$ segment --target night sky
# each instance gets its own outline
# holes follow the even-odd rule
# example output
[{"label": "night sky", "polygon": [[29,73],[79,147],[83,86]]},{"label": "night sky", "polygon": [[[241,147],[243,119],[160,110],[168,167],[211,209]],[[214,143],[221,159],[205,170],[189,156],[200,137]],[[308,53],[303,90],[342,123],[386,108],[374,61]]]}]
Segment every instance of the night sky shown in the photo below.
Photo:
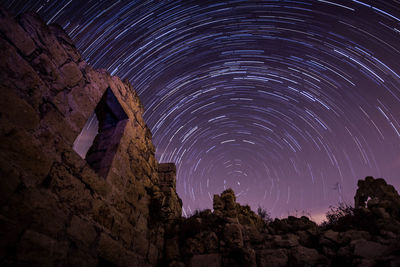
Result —
[{"label": "night sky", "polygon": [[113,75],[129,79],[140,96],[145,108],[144,118],[152,132],[157,158],[160,162],[175,162],[177,166],[177,191],[183,201],[183,215],[192,213],[196,209],[212,208],[212,196],[230,187],[235,191],[240,204],[250,204],[254,211],[259,205],[270,211],[273,217],[310,213],[315,219],[330,206],[342,201],[353,204],[357,180],[369,175],[381,177],[400,189],[400,1],[396,0],[242,1],[50,1],[2,1],[1,4],[15,14],[28,11],[36,11],[49,23],[59,23],[76,43],[85,60],[95,68],[105,68]]}]

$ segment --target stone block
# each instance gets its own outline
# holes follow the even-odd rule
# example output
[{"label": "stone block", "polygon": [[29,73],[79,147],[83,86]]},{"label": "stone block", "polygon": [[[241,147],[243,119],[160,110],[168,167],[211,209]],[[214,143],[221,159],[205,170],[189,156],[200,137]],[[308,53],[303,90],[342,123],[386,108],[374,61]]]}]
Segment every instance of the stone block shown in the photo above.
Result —
[{"label": "stone block", "polygon": [[174,239],[169,239],[165,240],[165,257],[167,261],[176,260],[174,259],[179,259],[180,255],[180,253],[179,242],[177,238],[172,238]]},{"label": "stone block", "polygon": [[34,138],[25,130],[19,128],[15,128],[6,135],[0,136],[0,154],[2,154],[1,158],[5,158],[21,171],[21,179],[26,186],[29,187],[42,183],[49,171],[53,160],[43,153],[42,148]]},{"label": "stone block", "polygon": [[298,246],[291,249],[291,254],[293,261],[294,266],[309,266],[326,265],[327,263],[327,258],[319,253],[316,249],[304,247],[302,246]]},{"label": "stone block", "polygon": [[92,216],[93,220],[103,226],[107,229],[111,229],[113,221],[112,209],[111,208],[104,200],[95,198],[93,201],[93,205],[90,214]]},{"label": "stone block", "polygon": [[117,266],[121,266],[125,265],[123,264],[124,254],[126,254],[126,250],[124,249],[120,243],[113,239],[108,235],[104,233],[101,233],[97,248],[99,255],[110,263],[115,265]]},{"label": "stone block", "polygon": [[60,70],[63,76],[65,82],[67,86],[72,88],[73,87],[79,83],[82,79],[83,77],[82,73],[75,62],[69,62],[61,67]]},{"label": "stone block", "polygon": [[35,51],[36,47],[34,42],[30,37],[16,21],[13,17],[12,18],[4,8],[0,7],[0,30],[21,53],[22,55],[27,56],[31,55]]},{"label": "stone block", "polygon": [[54,266],[56,262],[65,261],[67,256],[68,247],[68,243],[64,241],[59,241],[37,232],[29,230],[26,230],[22,236],[18,246],[18,251],[16,257],[20,262],[26,262],[34,266]]},{"label": "stone block", "polygon": [[63,28],[59,25],[55,24],[52,24],[48,26],[53,35],[54,34],[61,45],[64,49],[68,56],[70,58],[75,62],[81,61],[82,59],[73,42],[70,37],[66,34]]},{"label": "stone block", "polygon": [[97,235],[97,233],[92,223],[86,221],[74,215],[71,220],[69,227],[67,229],[67,233],[72,239],[73,240],[77,242],[81,242],[87,247],[91,245],[95,239]]},{"label": "stone block", "polygon": [[221,256],[222,255],[214,253],[216,254],[209,254],[197,255],[193,255],[190,261],[190,267],[209,267],[214,266],[212,267],[217,267],[221,266]]},{"label": "stone block", "polygon": [[239,224],[229,223],[231,224],[226,224],[223,231],[224,237],[224,241],[231,247],[243,247],[243,237],[241,227],[241,225]]},{"label": "stone block", "polygon": [[0,258],[3,259],[7,257],[7,252],[10,251],[14,251],[16,248],[21,235],[24,229],[24,226],[22,225],[17,221],[12,220],[2,215],[0,215],[0,230],[1,228],[0,235]]},{"label": "stone block", "polygon": [[29,104],[23,99],[17,95],[16,91],[11,88],[3,88],[0,85],[0,90],[7,91],[7,94],[3,94],[0,100],[0,112],[2,115],[0,118],[1,128],[0,133],[2,134],[10,131],[11,129],[16,127],[31,131],[35,130],[39,125],[40,118],[38,112]]},{"label": "stone block", "polygon": [[7,41],[0,37],[0,58],[3,60],[0,60],[0,83],[3,90],[14,90],[18,96],[25,100],[36,109],[40,104],[42,95],[46,95],[48,89],[38,74],[29,64],[29,63],[18,54],[15,47],[11,46]]},{"label": "stone block", "polygon": [[15,192],[21,181],[20,177],[21,175],[18,169],[9,162],[9,159],[3,158],[5,156],[4,154],[0,154],[0,171],[2,178],[1,176],[0,183],[0,205],[7,201],[8,198]]},{"label": "stone block", "polygon": [[49,172],[50,186],[51,190],[57,195],[59,199],[64,205],[66,204],[73,208],[78,213],[84,213],[91,209],[92,205],[92,200],[93,198],[90,192],[82,182],[77,178],[71,174],[70,170],[63,165],[59,164],[55,164],[52,168],[50,174]]},{"label": "stone block", "polygon": [[35,44],[44,50],[48,52],[56,66],[60,66],[66,61],[68,57],[66,53],[55,37],[41,18],[37,14],[33,13],[24,13],[19,18],[19,23],[30,36],[34,40]]},{"label": "stone block", "polygon": [[288,256],[288,251],[285,249],[266,249],[258,251],[257,252],[257,265],[261,267],[280,267],[287,266],[289,257]]},{"label": "stone block", "polygon": [[158,260],[159,260],[159,256],[163,256],[159,254],[159,250],[158,249],[155,245],[150,243],[148,252],[147,257],[148,262],[153,266],[157,266]]},{"label": "stone block", "polygon": [[98,176],[93,169],[86,164],[82,169],[81,174],[81,178],[83,183],[90,188],[96,193],[104,198],[107,198],[111,191],[111,189],[109,185],[103,178]]},{"label": "stone block", "polygon": [[351,244],[354,248],[354,255],[360,257],[372,259],[381,257],[383,255],[388,251],[388,247],[379,243],[362,239],[361,239],[351,242]]},{"label": "stone block", "polygon": [[60,207],[59,203],[57,198],[47,190],[43,189],[38,190],[30,188],[31,189],[24,189],[12,195],[5,205],[1,206],[1,213],[8,217],[11,220],[18,222],[21,227],[30,227],[31,229],[49,236],[56,237],[65,231],[65,226],[68,220],[68,212]]}]

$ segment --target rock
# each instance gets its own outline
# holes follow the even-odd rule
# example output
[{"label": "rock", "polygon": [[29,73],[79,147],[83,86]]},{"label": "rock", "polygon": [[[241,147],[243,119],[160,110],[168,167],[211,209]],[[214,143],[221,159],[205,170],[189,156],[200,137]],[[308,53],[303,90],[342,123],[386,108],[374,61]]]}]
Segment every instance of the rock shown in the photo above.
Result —
[{"label": "rock", "polygon": [[275,236],[274,241],[275,245],[279,247],[286,248],[290,248],[299,245],[299,237],[293,234],[286,234],[283,238],[280,236]]},{"label": "rock", "polygon": [[224,240],[228,246],[233,247],[239,247],[239,248],[243,247],[243,238],[241,228],[239,224],[229,223],[231,224],[226,224],[224,228]]},{"label": "rock", "polygon": [[354,246],[354,255],[360,257],[372,259],[382,257],[388,249],[388,247],[372,241],[368,241],[364,239],[360,239],[351,242],[351,245]]},{"label": "rock", "polygon": [[323,237],[334,242],[335,243],[339,243],[339,233],[332,230],[327,230],[327,231],[323,233]]},{"label": "rock", "polygon": [[221,266],[221,255],[219,254],[205,254],[203,255],[195,255],[191,258],[189,266],[192,267],[209,267],[213,266],[217,267]]},{"label": "rock", "polygon": [[185,253],[190,255],[197,254],[202,254],[205,252],[205,248],[204,246],[205,242],[203,242],[200,240],[196,238],[188,238],[185,243],[185,248],[184,246]]},{"label": "rock", "polygon": [[180,255],[180,252],[178,240],[177,238],[172,238],[174,239],[167,239],[165,242],[165,257],[167,261],[176,260],[174,259],[179,259]]},{"label": "rock", "polygon": [[40,266],[51,266],[55,265],[57,261],[65,258],[67,253],[68,243],[66,242],[61,242],[44,235],[37,232],[28,230],[24,233],[22,237],[18,248],[17,257],[18,260],[24,262],[29,262],[33,265]]},{"label": "rock", "polygon": [[82,242],[89,246],[93,243],[97,235],[97,232],[96,232],[94,227],[88,222],[87,222],[76,216],[73,216],[70,225],[67,229],[67,234],[70,235],[75,242]]},{"label": "rock", "polygon": [[216,252],[218,250],[218,246],[219,242],[217,235],[216,236],[215,232],[207,232],[203,234],[202,234],[201,238],[202,239],[205,245],[205,251],[208,253]]},{"label": "rock", "polygon": [[35,51],[36,47],[34,41],[30,37],[15,20],[16,19],[12,18],[4,8],[0,7],[0,30],[16,47],[24,56],[29,56]]},{"label": "rock", "polygon": [[343,243],[348,243],[354,240],[363,239],[369,240],[371,239],[371,235],[367,232],[365,231],[353,230],[349,230],[345,232],[344,232],[339,235]]},{"label": "rock", "polygon": [[62,66],[60,70],[63,75],[67,86],[72,88],[73,87],[83,78],[82,74],[75,62],[70,62]]},{"label": "rock", "polygon": [[389,213],[387,213],[385,209],[381,207],[373,207],[372,210],[377,216],[383,219],[390,219],[391,217]]},{"label": "rock", "polygon": [[345,246],[340,248],[339,249],[337,253],[338,256],[344,258],[350,258],[352,255],[352,248],[349,246]]},{"label": "rock", "polygon": [[214,195],[213,200],[213,206],[214,212],[218,211],[221,212],[224,208],[224,203],[222,199],[219,195]]},{"label": "rock", "polygon": [[23,28],[32,39],[34,40],[35,44],[43,50],[48,52],[56,66],[60,66],[65,63],[68,57],[66,53],[54,35],[53,35],[48,27],[41,19],[37,14],[33,13],[25,13],[20,16],[18,21]]},{"label": "rock", "polygon": [[334,248],[339,244],[341,240],[339,240],[339,233],[329,229],[323,233],[319,241],[320,245],[326,246],[330,248]]},{"label": "rock", "polygon": [[185,267],[185,264],[183,262],[173,261],[167,266],[172,267]]},{"label": "rock", "polygon": [[257,251],[257,265],[261,267],[279,267],[288,266],[288,251],[285,249],[267,249],[263,250]]},{"label": "rock", "polygon": [[322,249],[322,254],[328,257],[329,258],[333,258],[337,255],[336,254],[335,250],[330,247],[323,246]]},{"label": "rock", "polygon": [[309,231],[308,231],[300,230],[302,231],[297,231],[296,234],[299,238],[299,243],[304,246],[307,247],[312,247],[314,244],[316,240],[315,236],[309,233]]},{"label": "rock", "polygon": [[297,231],[304,230],[308,230],[315,229],[317,226],[315,222],[310,221],[307,217],[303,216],[299,218],[292,216],[290,216],[286,219],[275,219],[269,226],[279,233],[295,232]]},{"label": "rock", "polygon": [[327,259],[325,257],[318,253],[317,249],[307,248],[302,246],[298,246],[296,247],[291,249],[291,255],[293,259],[293,264],[296,266],[315,266],[319,264],[325,264],[327,263]]},{"label": "rock", "polygon": [[[385,180],[381,178],[375,179],[372,177],[366,177],[365,180],[358,180],[358,188],[355,197],[355,208],[366,207],[370,208],[379,206],[384,208],[389,207],[391,215],[395,218],[400,218],[400,197],[398,193],[392,185],[388,185]],[[368,198],[372,199],[367,202]]]}]

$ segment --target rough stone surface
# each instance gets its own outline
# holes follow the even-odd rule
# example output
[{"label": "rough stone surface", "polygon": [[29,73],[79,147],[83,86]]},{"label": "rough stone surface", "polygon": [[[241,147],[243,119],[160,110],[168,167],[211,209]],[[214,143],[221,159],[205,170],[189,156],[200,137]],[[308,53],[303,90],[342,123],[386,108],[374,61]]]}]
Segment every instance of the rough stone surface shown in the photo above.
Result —
[{"label": "rough stone surface", "polygon": [[353,242],[355,243],[352,242],[354,246],[354,255],[357,256],[365,258],[377,258],[383,255],[388,249],[387,247],[379,243],[362,239],[358,240]]},{"label": "rough stone surface", "polygon": [[221,266],[221,255],[219,254],[205,254],[203,255],[194,255],[191,260],[190,263],[190,267],[211,267],[209,266],[217,267]]},{"label": "rough stone surface", "polygon": [[358,180],[358,188],[355,197],[355,206],[356,208],[368,206],[368,208],[377,207],[383,208],[379,213],[384,213],[388,212],[392,216],[396,218],[400,218],[400,197],[398,193],[392,185],[388,185],[385,180],[381,178],[375,179],[372,177],[366,177],[365,180]]},{"label": "rough stone surface", "polygon": [[[114,266],[158,266],[164,259],[164,237],[166,227],[181,217],[181,202],[175,191],[176,168],[174,164],[158,164],[155,160],[151,134],[142,118],[143,108],[136,93],[130,84],[110,75],[104,71],[94,70],[84,62],[68,35],[57,25],[46,25],[35,13],[23,14],[16,19],[0,7],[0,87],[3,93],[0,103],[0,175],[0,266],[92,266],[108,264]],[[73,150],[73,144],[107,89],[114,95],[127,117],[125,124],[121,126],[118,139],[105,157],[110,165],[107,171],[97,170]]]},{"label": "rough stone surface", "polygon": [[[94,70],[84,61],[66,33],[58,25],[47,25],[35,14],[24,14],[15,19],[0,7],[0,88],[3,93],[0,102],[0,265],[9,266],[208,266],[400,266],[400,197],[395,189],[383,180],[370,177],[359,181],[352,215],[342,216],[334,223],[319,226],[304,216],[265,221],[248,207],[237,204],[235,194],[231,188],[213,197],[213,210],[198,211],[188,218],[182,217],[182,202],[176,192],[176,168],[174,163],[158,163],[155,159],[155,149],[151,140],[151,133],[142,117],[143,107],[135,91],[130,83],[111,76],[105,70]],[[98,116],[101,130],[85,159],[74,151],[74,143],[94,111]],[[120,117],[113,127],[106,127],[104,101]],[[96,153],[94,146],[104,148],[103,154]],[[117,105],[109,99],[110,95],[116,98]]]}]

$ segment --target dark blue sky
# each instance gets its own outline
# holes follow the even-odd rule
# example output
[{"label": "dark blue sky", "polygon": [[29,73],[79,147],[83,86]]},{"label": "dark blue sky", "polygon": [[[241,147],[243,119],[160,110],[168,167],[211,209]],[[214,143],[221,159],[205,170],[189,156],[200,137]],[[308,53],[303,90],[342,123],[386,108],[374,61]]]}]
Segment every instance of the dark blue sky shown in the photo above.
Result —
[{"label": "dark blue sky", "polygon": [[309,212],[315,216],[341,200],[353,204],[357,180],[368,175],[383,177],[398,189],[400,184],[400,2],[396,0],[369,1],[365,0],[329,1],[59,1],[5,1],[0,3],[15,14],[27,11],[37,11],[47,22],[60,24],[72,38],[86,60],[95,68],[105,68],[112,74],[130,80],[145,106],[145,119],[152,131],[157,157],[160,162],[175,162],[177,166],[177,190],[184,203],[184,213],[212,207],[211,196],[231,186],[237,194],[239,203],[251,205],[255,209],[259,205],[272,212],[272,216],[285,216],[303,211]]}]

